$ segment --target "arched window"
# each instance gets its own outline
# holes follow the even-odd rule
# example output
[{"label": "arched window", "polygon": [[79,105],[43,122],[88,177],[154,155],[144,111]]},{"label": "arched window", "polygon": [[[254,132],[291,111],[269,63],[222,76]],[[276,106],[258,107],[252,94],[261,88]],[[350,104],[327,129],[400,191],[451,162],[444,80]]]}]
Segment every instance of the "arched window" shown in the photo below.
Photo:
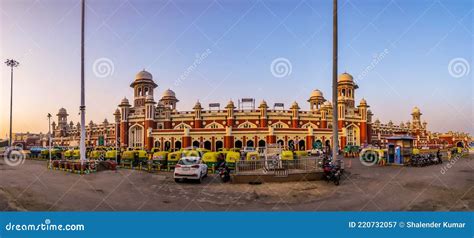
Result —
[{"label": "arched window", "polygon": [[243,123],[238,126],[238,128],[254,128],[258,127],[254,124],[250,122],[247,121]]},{"label": "arched window", "polygon": [[223,142],[221,141],[216,141],[216,151],[219,151],[219,149],[223,148]]},{"label": "arched window", "polygon": [[146,87],[144,89],[144,94],[145,96],[149,95],[149,89],[150,88]]},{"label": "arched window", "polygon": [[137,96],[142,96],[142,88],[138,88],[138,92]]},{"label": "arched window", "polygon": [[137,148],[143,147],[144,130],[142,126],[138,125],[135,125],[130,128],[129,139],[130,144],[128,145],[131,147],[139,147]]},{"label": "arched window", "polygon": [[164,151],[169,151],[171,148],[171,142],[170,141],[166,141],[164,144]]},{"label": "arched window", "polygon": [[174,129],[178,129],[191,128],[191,126],[190,126],[185,123],[182,123],[178,124],[178,125],[174,127]]},{"label": "arched window", "polygon": [[209,141],[205,141],[204,144],[204,148],[208,150],[211,150],[212,146],[211,142]]},{"label": "arched window", "polygon": [[341,92],[342,96],[345,96],[346,94],[346,90],[344,89],[343,88]]},{"label": "arched window", "polygon": [[205,128],[213,129],[222,128],[224,127],[220,124],[215,122],[211,122],[213,123],[208,124]]},{"label": "arched window", "polygon": [[305,150],[305,141],[304,140],[300,140],[298,144],[299,148],[298,149],[302,151]]},{"label": "arched window", "polygon": [[198,148],[200,147],[200,142],[198,141],[193,141],[192,146]]},{"label": "arched window", "polygon": [[258,145],[258,147],[264,148],[266,145],[266,141],[264,140],[259,140]]},{"label": "arched window", "polygon": [[280,146],[284,146],[284,141],[282,140],[278,140],[277,142]]},{"label": "arched window", "polygon": [[179,149],[177,150],[181,149],[182,145],[181,141],[175,141],[175,149]]},{"label": "arched window", "polygon": [[243,145],[242,141],[238,140],[236,141],[235,142],[235,148],[242,148]]},{"label": "arched window", "polygon": [[254,147],[254,141],[252,140],[248,140],[246,143],[247,147]]}]

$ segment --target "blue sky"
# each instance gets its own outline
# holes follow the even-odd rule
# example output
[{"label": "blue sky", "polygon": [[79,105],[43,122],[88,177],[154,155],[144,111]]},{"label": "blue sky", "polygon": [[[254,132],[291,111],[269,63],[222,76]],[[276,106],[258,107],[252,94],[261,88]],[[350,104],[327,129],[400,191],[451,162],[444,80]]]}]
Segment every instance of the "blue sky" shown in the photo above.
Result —
[{"label": "blue sky", "polygon": [[[330,100],[331,74],[332,1],[267,0],[261,1],[227,0],[162,1],[154,0],[89,0],[87,9],[86,40],[86,86],[87,120],[102,121],[105,117],[112,121],[112,114],[122,97],[133,97],[129,85],[136,73],[144,68],[153,74],[158,87],[155,98],[168,88],[175,91],[179,100],[178,110],[190,110],[198,98],[205,106],[215,101],[224,104],[230,99],[253,97],[258,101],[265,99],[268,103],[283,102],[287,107],[296,100],[304,110],[308,108],[306,101],[314,88],[322,90],[326,98]],[[474,49],[473,2],[468,0],[445,1],[417,0],[339,0],[339,73],[346,71],[355,77],[360,88],[356,92],[357,102],[363,97],[367,100],[376,118],[384,122],[391,120],[396,123],[409,120],[412,107],[419,106],[431,131],[457,130],[474,133],[472,62]],[[80,0],[0,0],[0,59],[15,58],[22,64],[15,72],[14,131],[47,131],[47,112],[56,113],[61,106],[67,108],[72,121],[78,122],[80,73]],[[8,130],[9,82],[9,69],[1,66],[0,137],[4,137]],[[281,78],[275,77],[270,70],[271,62],[278,58],[285,58],[291,63],[291,74]],[[93,68],[95,62],[105,57],[113,68],[104,78],[98,77]],[[448,69],[450,62],[460,57],[471,70],[453,76]],[[196,62],[196,56],[209,52],[191,72],[186,70]],[[378,55],[379,60],[371,70],[365,71]],[[184,80],[176,81],[186,73]]]}]

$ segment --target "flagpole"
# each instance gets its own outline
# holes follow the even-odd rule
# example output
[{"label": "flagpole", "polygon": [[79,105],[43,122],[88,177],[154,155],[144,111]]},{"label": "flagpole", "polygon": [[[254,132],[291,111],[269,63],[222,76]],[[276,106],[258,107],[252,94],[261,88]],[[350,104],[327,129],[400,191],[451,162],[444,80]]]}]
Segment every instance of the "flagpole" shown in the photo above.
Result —
[{"label": "flagpole", "polygon": [[81,14],[81,103],[80,107],[81,121],[81,127],[80,150],[80,157],[81,164],[82,166],[86,159],[86,157],[85,138],[86,134],[85,125],[85,83],[84,76],[85,78],[84,71],[84,50],[85,18],[85,0],[81,0],[82,5]]},{"label": "flagpole", "polygon": [[332,125],[333,133],[332,131],[333,141],[333,146],[332,150],[333,162],[339,159],[338,156],[339,143],[338,142],[338,95],[337,88],[338,84],[337,80],[338,68],[338,23],[337,0],[333,0],[333,59],[332,82],[332,94],[333,106]]}]

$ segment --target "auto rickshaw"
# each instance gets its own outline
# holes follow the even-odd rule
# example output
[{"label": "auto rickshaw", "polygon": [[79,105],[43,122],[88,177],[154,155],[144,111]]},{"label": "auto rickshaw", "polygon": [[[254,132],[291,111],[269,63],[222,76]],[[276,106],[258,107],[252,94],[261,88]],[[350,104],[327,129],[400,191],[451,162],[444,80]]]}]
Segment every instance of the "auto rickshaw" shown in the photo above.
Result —
[{"label": "auto rickshaw", "polygon": [[236,162],[240,160],[240,153],[238,152],[233,151],[229,151],[226,156],[226,165],[231,169],[235,169]]},{"label": "auto rickshaw", "polygon": [[113,160],[117,159],[118,155],[117,151],[116,149],[112,149],[110,150],[109,150],[105,152],[105,157],[104,155],[105,160]]},{"label": "auto rickshaw", "polygon": [[151,170],[164,170],[166,167],[167,163],[167,159],[169,152],[167,151],[160,151],[160,149],[158,148],[153,148],[151,152]]},{"label": "auto rickshaw", "polygon": [[247,152],[245,158],[245,160],[250,161],[254,161],[259,160],[259,153],[256,151],[250,151],[252,152]]},{"label": "auto rickshaw", "polygon": [[285,150],[281,152],[281,160],[294,160],[294,153],[290,150]]},{"label": "auto rickshaw", "polygon": [[183,152],[184,151],[176,151],[168,154],[167,159],[167,170],[170,171],[171,171],[171,168],[175,169],[174,168],[178,161],[180,159]]},{"label": "auto rickshaw", "polygon": [[95,149],[91,151],[89,155],[91,156],[88,158],[95,160],[103,159],[105,156],[106,151],[105,147],[96,147]]},{"label": "auto rickshaw", "polygon": [[202,160],[208,167],[209,170],[210,168],[213,174],[215,172],[215,168],[217,164],[218,160],[219,152],[208,152],[203,155]]},{"label": "auto rickshaw", "polygon": [[294,155],[297,159],[301,159],[303,157],[309,156],[309,155],[308,151],[296,151],[295,150]]},{"label": "auto rickshaw", "polygon": [[[51,149],[51,159],[55,160],[57,159],[61,159],[62,157],[62,152],[61,148],[55,147]],[[49,149],[45,149],[40,152],[40,158],[43,159],[49,159],[50,150]]]},{"label": "auto rickshaw", "polygon": [[63,152],[63,157],[66,159],[72,159],[73,155],[73,149],[68,149]]},{"label": "auto rickshaw", "polygon": [[30,158],[38,158],[43,150],[46,150],[46,148],[42,147],[32,147],[30,150]]},{"label": "auto rickshaw", "polygon": [[131,168],[133,167],[133,163],[135,156],[135,151],[129,149],[125,151],[123,151],[121,158],[120,165],[125,168],[127,167]]}]

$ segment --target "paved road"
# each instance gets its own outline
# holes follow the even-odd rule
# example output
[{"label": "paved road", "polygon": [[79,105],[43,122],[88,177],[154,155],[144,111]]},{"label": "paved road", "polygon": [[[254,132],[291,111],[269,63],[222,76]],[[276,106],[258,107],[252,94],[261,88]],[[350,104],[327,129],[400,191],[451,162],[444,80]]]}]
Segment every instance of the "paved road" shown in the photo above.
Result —
[{"label": "paved road", "polygon": [[257,211],[286,210],[316,211],[325,210],[365,210],[374,211],[383,210],[387,211],[410,210],[474,210],[474,154],[468,158],[461,158],[448,167],[447,162],[441,165],[418,168],[389,166],[385,167],[368,167],[361,165],[357,159],[352,159],[352,165],[349,169],[350,160],[346,159],[346,176],[339,187],[323,181],[280,183],[268,183],[259,185],[239,184],[222,184],[216,176],[209,176],[203,184],[187,183],[176,184],[169,173],[163,172],[154,174],[131,170],[107,171],[81,176],[64,172],[47,170],[45,162],[28,160],[22,166],[12,167],[0,160],[0,210],[69,210],[92,211],[126,210],[130,211],[165,210],[230,211],[253,210]]}]

